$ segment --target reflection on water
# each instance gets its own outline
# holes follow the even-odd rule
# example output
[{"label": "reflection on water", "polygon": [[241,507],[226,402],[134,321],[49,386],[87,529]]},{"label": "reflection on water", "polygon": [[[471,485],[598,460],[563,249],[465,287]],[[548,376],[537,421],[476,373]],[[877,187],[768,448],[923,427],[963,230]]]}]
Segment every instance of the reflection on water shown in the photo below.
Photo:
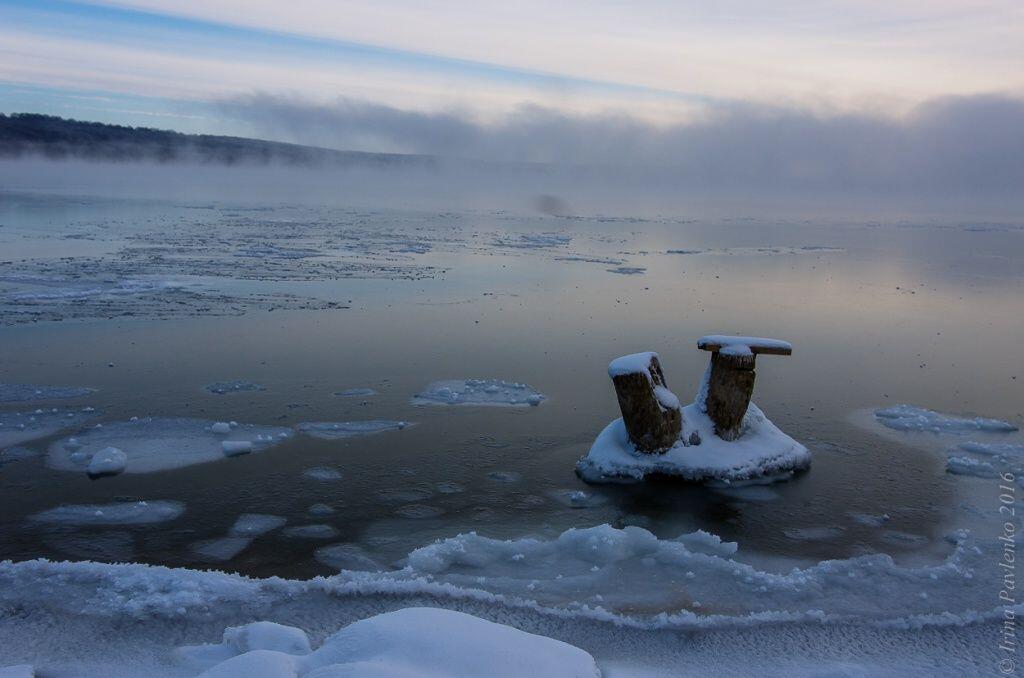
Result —
[{"label": "reflection on water", "polygon": [[[465,530],[500,537],[556,534],[570,526],[640,525],[665,538],[700,528],[738,542],[751,558],[813,560],[882,550],[900,558],[942,555],[963,503],[988,502],[985,480],[948,477],[941,449],[923,449],[850,420],[851,412],[905,402],[945,411],[1024,421],[1024,373],[1013,359],[1024,331],[1024,229],[962,223],[884,223],[666,218],[632,220],[517,216],[502,212],[429,213],[284,207],[261,211],[160,203],[4,197],[0,201],[0,356],[0,382],[94,387],[97,393],[44,405],[94,406],[98,423],[155,415],[291,427],[303,422],[402,421],[416,426],[327,440],[299,434],[264,452],[173,470],[89,480],[84,473],[52,470],[41,453],[68,432],[21,444],[28,451],[0,466],[0,558],[138,559],[146,562],[303,576],[331,571],[313,553],[327,544],[358,543],[360,556],[391,565],[418,545]],[[761,360],[755,399],[776,424],[813,450],[811,471],[787,483],[722,491],[664,482],[587,488],[573,474],[573,464],[618,408],[605,369],[610,358],[641,350],[659,350],[670,387],[683,397],[695,391],[707,359],[694,341],[711,332],[774,336],[794,342],[793,357]],[[59,504],[101,504],[127,498],[184,502],[185,515],[162,524],[72,528],[26,520]],[[501,379],[529,384],[547,397],[535,407],[415,406],[411,398],[434,380]],[[226,562],[211,559],[236,522],[245,513],[284,516],[288,527],[327,525],[337,530],[268,531]],[[265,389],[222,393],[203,389],[209,383],[237,381],[261,384]],[[1,404],[3,413],[35,409],[35,402]],[[305,472],[319,467],[337,470],[338,479]],[[582,489],[587,500],[566,499]]]}]

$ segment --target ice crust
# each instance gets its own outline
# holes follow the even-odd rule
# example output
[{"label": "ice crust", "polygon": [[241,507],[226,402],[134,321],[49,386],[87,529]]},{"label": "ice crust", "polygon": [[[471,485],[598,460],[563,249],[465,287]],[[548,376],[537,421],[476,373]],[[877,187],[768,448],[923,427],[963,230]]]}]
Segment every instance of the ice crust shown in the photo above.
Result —
[{"label": "ice crust", "polygon": [[999,432],[1011,432],[1019,430],[1016,425],[1002,420],[979,417],[965,417],[944,414],[915,406],[901,404],[888,408],[876,410],[875,415],[880,423],[895,430],[940,433]]},{"label": "ice crust", "polygon": [[502,406],[537,406],[546,399],[544,395],[525,384],[494,379],[469,379],[465,380],[443,380],[430,383],[425,390],[415,395],[412,400],[414,405],[432,404],[437,405],[479,405]]},{"label": "ice crust", "polygon": [[200,419],[148,417],[126,421],[106,423],[101,427],[92,428],[76,436],[53,443],[49,449],[47,460],[49,466],[58,470],[85,471],[94,455],[104,448],[116,447],[126,455],[125,473],[149,473],[215,461],[240,453],[265,450],[292,436],[294,432],[289,428],[240,424],[230,428],[227,433],[214,432],[219,423]]},{"label": "ice crust", "polygon": [[324,440],[335,440],[378,433],[395,430],[401,430],[413,425],[409,422],[388,420],[367,420],[365,421],[330,422],[305,422],[297,424],[296,429],[301,433],[308,436]]},{"label": "ice crust", "polygon": [[[622,419],[615,419],[600,433],[587,454],[576,463],[577,474],[588,482],[616,482],[624,479],[641,480],[649,474],[668,475],[691,481],[720,481],[733,482],[772,477],[786,478],[791,472],[808,468],[811,456],[806,448],[781,431],[751,401],[743,422],[740,437],[730,443],[715,436],[713,423],[697,402],[682,408],[684,427],[678,443],[663,454],[647,454],[637,451],[630,441]],[[701,439],[699,446],[686,444],[694,431]]]}]

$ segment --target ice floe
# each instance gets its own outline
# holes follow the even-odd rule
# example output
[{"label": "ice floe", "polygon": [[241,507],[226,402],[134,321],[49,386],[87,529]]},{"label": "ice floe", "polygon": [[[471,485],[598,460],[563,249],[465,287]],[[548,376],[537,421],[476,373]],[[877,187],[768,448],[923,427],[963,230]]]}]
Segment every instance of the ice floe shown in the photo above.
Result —
[{"label": "ice floe", "polygon": [[227,428],[227,432],[216,432],[221,424],[200,419],[147,417],[118,422],[105,423],[102,427],[92,428],[74,437],[55,442],[48,448],[47,465],[59,470],[86,470],[94,456],[105,448],[118,448],[126,457],[124,473],[148,473],[215,461],[242,453],[265,450],[292,436],[294,432],[289,428],[241,424]]},{"label": "ice floe", "polygon": [[[691,481],[741,481],[770,477],[786,478],[794,471],[808,468],[811,456],[806,448],[781,431],[751,401],[742,424],[740,437],[733,441],[723,441],[714,434],[714,424],[704,411],[699,397],[697,402],[682,408],[683,428],[678,443],[663,454],[646,454],[637,450],[630,440],[621,418],[614,420],[600,433],[587,454],[576,465],[578,476],[589,482],[612,482],[626,480],[640,480],[650,474],[674,476]],[[689,440],[699,440],[700,444],[689,444]]]},{"label": "ice floe", "polygon": [[362,547],[356,544],[342,543],[319,548],[315,552],[316,560],[329,567],[339,570],[376,572],[386,569],[378,562]]},{"label": "ice floe", "polygon": [[185,510],[185,505],[181,502],[165,500],[119,502],[104,504],[74,505],[64,505],[29,516],[31,521],[67,525],[125,525],[159,523],[177,519]]},{"label": "ice floe", "polygon": [[335,397],[368,397],[377,395],[377,391],[371,388],[351,388],[332,393]]},{"label": "ice floe", "polygon": [[947,458],[946,468],[947,472],[958,475],[974,476],[984,478],[996,478],[999,474],[997,470],[990,461],[983,461],[967,456],[951,456]]},{"label": "ice floe", "polygon": [[252,540],[245,537],[224,537],[197,542],[191,545],[191,551],[201,558],[218,561],[226,561],[230,560],[247,548]]},{"label": "ice floe", "polygon": [[412,401],[415,405],[431,404],[438,405],[482,405],[505,406],[537,406],[545,399],[544,395],[525,384],[494,379],[468,379],[466,380],[443,380],[430,383],[425,390],[415,395]]},{"label": "ice floe", "polygon": [[258,383],[241,380],[232,381],[216,382],[204,386],[205,390],[218,395],[246,392],[265,391],[266,387]]},{"label": "ice floe", "polygon": [[986,443],[971,441],[959,443],[958,448],[963,451],[971,453],[990,456],[1013,457],[1019,457],[1024,459],[1024,445],[1020,444],[1006,443]]},{"label": "ice floe", "polygon": [[365,421],[331,422],[303,422],[296,425],[296,429],[301,433],[308,436],[324,440],[335,440],[378,433],[395,430],[401,430],[413,425],[409,422],[388,420],[367,420]]},{"label": "ice floe", "polygon": [[91,407],[79,410],[55,409],[39,409],[29,412],[0,412],[0,449],[51,436],[66,429],[80,426],[96,415]]},{"label": "ice floe", "polygon": [[485,675],[495,678],[599,678],[601,674],[591,654],[569,644],[459,612],[436,608],[410,607],[356,621],[328,637],[317,650],[312,651],[307,635],[300,629],[267,622],[259,622],[225,630],[222,644],[182,647],[177,650],[176,656],[192,668],[207,668],[201,678],[327,678],[331,677],[388,678],[478,678]]},{"label": "ice floe", "polygon": [[96,389],[84,387],[64,387],[18,384],[0,383],[0,403],[6,403],[44,401],[82,397],[94,393]]},{"label": "ice floe", "polygon": [[900,404],[892,407],[875,410],[875,416],[880,423],[890,428],[901,431],[944,433],[997,432],[1011,432],[1019,430],[1016,425],[1002,420],[979,417],[965,417],[945,414],[911,405]]},{"label": "ice floe", "polygon": [[280,516],[265,514],[246,513],[239,516],[230,531],[230,535],[238,537],[255,537],[277,529],[283,526],[287,523],[287,518]]}]

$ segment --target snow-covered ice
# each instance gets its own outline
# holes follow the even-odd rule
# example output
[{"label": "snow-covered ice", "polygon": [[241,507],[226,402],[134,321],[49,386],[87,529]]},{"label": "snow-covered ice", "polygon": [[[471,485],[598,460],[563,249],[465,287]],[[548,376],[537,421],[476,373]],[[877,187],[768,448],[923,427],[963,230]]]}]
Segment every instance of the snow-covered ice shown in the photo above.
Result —
[{"label": "snow-covered ice", "polygon": [[124,472],[127,465],[127,455],[121,450],[117,448],[108,446],[94,453],[88,463],[87,468],[87,474],[93,478],[105,476],[116,475]]},{"label": "snow-covered ice", "polygon": [[55,442],[50,446],[47,459],[48,466],[60,470],[85,470],[94,454],[107,447],[114,447],[124,452],[126,459],[125,473],[148,473],[215,461],[240,453],[265,450],[292,436],[294,432],[290,428],[240,424],[230,428],[228,433],[214,432],[216,423],[201,419],[148,417],[126,421],[105,423],[102,427],[89,429],[71,438]]},{"label": "snow-covered ice", "polygon": [[388,420],[367,420],[365,421],[330,422],[305,422],[297,424],[296,429],[301,433],[308,436],[324,440],[335,440],[378,433],[395,430],[401,430],[414,425],[409,422]]},{"label": "snow-covered ice", "polygon": [[237,537],[255,537],[277,529],[283,526],[287,523],[287,518],[280,516],[265,514],[246,513],[239,516],[230,531],[231,535]]},{"label": "snow-covered ice", "polygon": [[410,607],[356,621],[327,638],[317,650],[311,651],[308,637],[301,629],[263,622],[226,630],[220,645],[182,647],[177,652],[178,659],[193,666],[210,666],[201,678],[478,678],[485,676],[496,678],[600,678],[600,673],[592,656],[578,647],[459,612],[436,608]]},{"label": "snow-covered ice", "polygon": [[792,351],[792,344],[787,341],[769,338],[745,336],[721,335],[705,335],[698,340],[698,347],[702,348],[718,346],[724,349],[731,347],[745,348],[755,353],[760,349],[782,351]]},{"label": "snow-covered ice", "polygon": [[74,505],[64,505],[29,516],[31,521],[69,525],[121,525],[159,523],[177,519],[185,510],[185,506],[182,502],[164,500],[120,502],[104,504]]},{"label": "snow-covered ice", "polygon": [[546,399],[544,395],[525,384],[495,379],[469,379],[465,380],[443,380],[430,383],[425,390],[415,395],[412,401],[415,405],[433,404],[438,405],[482,405],[505,406],[537,406]]},{"label": "snow-covered ice", "polygon": [[98,414],[90,408],[74,410],[50,408],[45,410],[41,409],[27,412],[0,412],[0,449],[51,436],[66,429],[79,427]]},{"label": "snow-covered ice", "polygon": [[8,403],[42,401],[82,397],[94,393],[96,389],[85,387],[64,387],[22,384],[0,383],[0,403]]},{"label": "snow-covered ice", "polygon": [[901,431],[944,433],[995,432],[1011,432],[1019,430],[1016,425],[1002,420],[979,417],[965,417],[945,414],[911,405],[900,404],[892,407],[876,410],[875,415],[880,423],[890,428]]},{"label": "snow-covered ice", "polygon": [[[714,434],[714,425],[698,401],[683,408],[683,428],[679,442],[663,454],[646,454],[636,450],[629,438],[621,418],[614,420],[600,433],[587,454],[577,462],[576,469],[581,478],[589,482],[612,482],[625,479],[641,480],[648,474],[669,475],[692,481],[741,481],[758,478],[775,477],[786,478],[790,472],[807,468],[810,463],[810,454],[806,448],[781,431],[751,401],[743,421],[740,435],[735,441],[723,441]],[[687,444],[693,432],[697,433],[701,442],[697,445]]]}]

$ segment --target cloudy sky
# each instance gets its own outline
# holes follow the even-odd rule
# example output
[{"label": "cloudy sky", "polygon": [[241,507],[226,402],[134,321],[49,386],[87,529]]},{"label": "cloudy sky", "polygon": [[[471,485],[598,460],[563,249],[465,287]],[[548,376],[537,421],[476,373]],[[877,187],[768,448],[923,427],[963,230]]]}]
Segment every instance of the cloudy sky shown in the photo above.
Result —
[{"label": "cloudy sky", "polygon": [[541,149],[560,145],[566,153],[635,150],[641,138],[647,154],[669,154],[715,135],[745,134],[771,116],[783,134],[799,137],[805,132],[854,140],[863,133],[879,144],[912,143],[919,129],[973,129],[993,124],[1018,128],[1024,85],[1024,6],[1020,0],[578,0],[549,1],[343,0],[119,0],[91,2],[60,0],[0,0],[0,112],[32,111],[100,121],[262,137],[361,149],[486,155],[543,160]]}]

